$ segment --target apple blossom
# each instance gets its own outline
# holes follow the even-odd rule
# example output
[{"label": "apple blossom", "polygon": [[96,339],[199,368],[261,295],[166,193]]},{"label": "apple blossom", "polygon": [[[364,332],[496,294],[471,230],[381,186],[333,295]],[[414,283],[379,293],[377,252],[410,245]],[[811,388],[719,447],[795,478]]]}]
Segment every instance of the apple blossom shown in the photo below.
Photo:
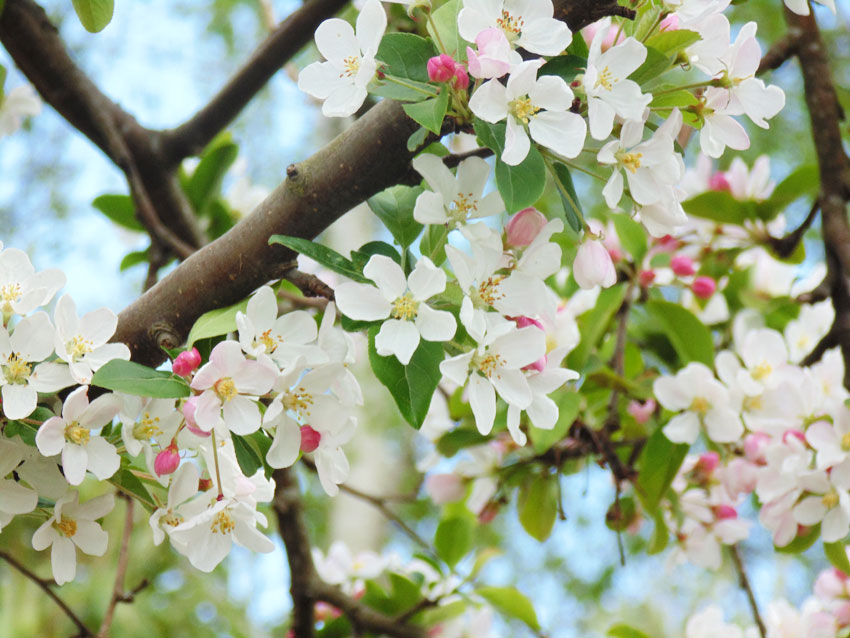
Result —
[{"label": "apple blossom", "polygon": [[519,64],[522,60],[521,56],[511,48],[510,44],[503,30],[499,28],[489,28],[480,32],[475,39],[477,51],[467,46],[467,53],[469,74],[478,79],[487,79],[500,78],[509,72],[511,65]]},{"label": "apple blossom", "polygon": [[8,321],[12,314],[27,315],[38,307],[48,304],[57,291],[66,284],[66,276],[59,269],[52,269],[36,272],[26,253],[14,248],[3,249],[0,245],[0,296],[0,309],[3,315],[3,324],[8,326]]},{"label": "apple blossom", "polygon": [[591,289],[597,286],[609,287],[616,283],[617,275],[611,257],[601,241],[594,239],[585,239],[579,246],[573,265],[573,275],[579,286],[585,289]]},{"label": "apple blossom", "polygon": [[505,226],[506,240],[506,245],[510,247],[525,247],[532,243],[546,224],[548,219],[538,210],[532,207],[528,207],[519,211],[512,215]]},{"label": "apple blossom", "polygon": [[0,93],[0,138],[13,133],[19,129],[23,122],[24,118],[38,115],[41,111],[42,105],[41,100],[31,85],[25,84],[11,89],[5,96]]},{"label": "apple blossom", "polygon": [[491,28],[498,28],[502,30],[510,43],[514,46],[539,55],[548,56],[558,55],[564,51],[572,40],[572,34],[564,21],[553,19],[554,7],[551,0],[463,0],[463,8],[458,15],[458,28],[460,36],[470,42],[474,42],[482,31]]}]

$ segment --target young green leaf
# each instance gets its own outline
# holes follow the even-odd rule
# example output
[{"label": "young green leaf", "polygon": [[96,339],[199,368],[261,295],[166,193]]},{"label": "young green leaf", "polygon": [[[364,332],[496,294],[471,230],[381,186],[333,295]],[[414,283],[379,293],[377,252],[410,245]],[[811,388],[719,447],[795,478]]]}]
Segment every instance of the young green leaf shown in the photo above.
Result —
[{"label": "young green leaf", "polygon": [[514,587],[493,587],[489,586],[476,589],[476,593],[485,599],[504,615],[519,619],[536,632],[541,629],[533,605],[527,597]]},{"label": "young green leaf", "polygon": [[689,446],[684,444],[674,444],[658,429],[650,436],[639,459],[640,472],[635,486],[635,490],[645,510],[651,514],[655,513],[661,500],[666,493],[687,453]]},{"label": "young green leaf", "polygon": [[435,535],[434,544],[437,555],[452,568],[472,549],[474,526],[470,519],[466,517],[451,517],[440,521]]},{"label": "young green leaf", "polygon": [[88,32],[95,33],[101,31],[109,24],[113,16],[114,8],[114,4],[113,0],[72,0],[73,7],[81,23]]},{"label": "young green leaf", "polygon": [[714,350],[712,337],[709,328],[696,317],[693,313],[679,305],[671,302],[656,300],[647,302],[646,307],[650,315],[657,323],[668,338],[676,351],[683,366],[693,361],[698,361],[712,368],[714,361]]},{"label": "young green leaf", "polygon": [[399,77],[427,83],[429,79],[427,68],[427,60],[437,55],[437,51],[431,41],[411,33],[387,33],[382,39],[375,57],[386,65],[386,74]]},{"label": "young green leaf", "polygon": [[197,320],[191,329],[187,341],[187,348],[191,348],[199,340],[225,335],[236,330],[236,315],[238,311],[245,312],[247,307],[248,299],[246,299],[227,307],[213,310],[203,314]]},{"label": "young green leaf", "polygon": [[423,225],[414,220],[413,215],[416,199],[424,190],[420,187],[408,187],[399,185],[387,189],[370,198],[367,202],[371,210],[384,224],[390,232],[397,243],[404,249],[411,245],[422,231]]},{"label": "young green leaf", "polygon": [[557,477],[535,476],[522,485],[520,489],[517,503],[519,519],[526,532],[541,543],[548,538],[552,530],[557,516],[558,502],[558,494]]},{"label": "young green leaf", "polygon": [[182,398],[190,395],[190,388],[183,378],[168,372],[155,370],[146,366],[130,361],[118,359],[113,359],[102,366],[93,376],[91,384],[106,389],[133,395],[160,398]]},{"label": "young green leaf", "polygon": [[144,232],[144,228],[135,216],[135,207],[132,199],[129,195],[115,194],[105,194],[95,198],[92,202],[92,206],[118,225],[131,230],[136,231]]},{"label": "young green leaf", "polygon": [[281,244],[292,250],[311,258],[333,271],[343,275],[357,282],[364,283],[370,283],[368,279],[364,277],[351,260],[323,245],[301,238],[282,235],[272,235],[269,240],[269,244]]},{"label": "young green leaf", "polygon": [[438,135],[441,133],[442,126],[448,107],[449,95],[449,91],[444,88],[436,98],[432,98],[419,102],[411,104],[404,104],[403,108],[409,117],[430,131]]}]

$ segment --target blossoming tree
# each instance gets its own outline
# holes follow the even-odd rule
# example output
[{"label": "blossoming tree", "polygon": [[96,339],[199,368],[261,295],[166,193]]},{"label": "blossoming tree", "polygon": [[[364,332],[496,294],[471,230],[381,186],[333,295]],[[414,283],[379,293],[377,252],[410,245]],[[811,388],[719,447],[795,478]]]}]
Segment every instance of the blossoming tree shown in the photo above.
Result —
[{"label": "blossoming tree", "polygon": [[[117,315],[104,307],[79,316],[61,270],[36,268],[22,250],[0,244],[0,539],[0,559],[44,590],[80,636],[109,636],[118,617],[158,574],[149,570],[140,586],[126,581],[128,564],[147,560],[129,542],[139,526],[157,549],[208,573],[240,551],[271,553],[278,535],[288,558],[291,599],[284,629],[293,637],[558,635],[558,615],[486,567],[496,553],[487,528],[517,520],[533,544],[557,534],[581,469],[596,465],[612,495],[604,517],[626,572],[632,555],[664,553],[673,562],[735,576],[748,600],[751,619],[733,618],[707,599],[671,635],[833,638],[850,634],[850,371],[850,224],[850,171],[842,107],[818,23],[842,8],[788,0],[732,8],[728,0],[563,1],[531,0],[419,0],[404,2],[309,0],[282,22],[230,81],[193,117],[171,130],[145,129],[82,73],[34,0],[0,1],[0,41],[28,82],[0,93],[0,136],[11,135],[46,103],[91,140],[126,176],[129,194],[100,197],[95,205],[119,225],[147,233],[151,246],[127,259],[149,265],[144,294]],[[344,133],[312,156],[288,165],[281,183],[237,223],[220,194],[222,179],[235,157],[234,144],[220,134],[283,64],[304,48],[296,84],[328,118],[349,118]],[[421,506],[408,520],[387,498],[350,485],[349,453],[367,420],[386,413],[377,396],[392,402],[392,415],[376,431],[405,422],[404,445],[418,447],[415,488],[401,499]],[[316,484],[326,505],[344,491],[374,506],[404,531],[413,550],[353,555],[341,542],[319,544],[304,509]],[[749,165],[733,151],[749,150],[753,126],[768,129],[795,90],[805,97],[816,161],[772,166],[766,154]],[[803,604],[764,599],[747,574],[748,558],[759,542],[761,563],[779,554],[804,556],[825,566]],[[364,201],[381,225],[381,236],[344,255],[316,239],[333,221]],[[81,560],[100,569],[117,562],[114,586],[101,611],[75,611],[56,587],[77,580]],[[82,26],[97,33],[112,19],[112,2],[74,0]],[[757,12],[784,12],[787,33],[771,43],[759,40]],[[608,636],[642,638],[660,630],[626,618],[607,622]],[[803,84],[773,82],[769,74],[796,57]],[[114,509],[123,510],[124,529],[109,533]],[[44,564],[23,557],[20,538]]]}]

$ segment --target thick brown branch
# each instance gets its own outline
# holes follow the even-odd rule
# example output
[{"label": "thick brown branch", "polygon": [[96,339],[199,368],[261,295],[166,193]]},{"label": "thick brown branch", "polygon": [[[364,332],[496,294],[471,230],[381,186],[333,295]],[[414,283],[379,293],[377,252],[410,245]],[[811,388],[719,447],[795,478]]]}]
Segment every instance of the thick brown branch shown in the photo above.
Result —
[{"label": "thick brown branch", "polygon": [[290,268],[294,253],[280,245],[268,246],[268,238],[274,234],[313,238],[340,216],[367,198],[395,183],[408,171],[412,154],[407,150],[406,141],[418,125],[408,118],[397,103],[387,100],[377,105],[321,151],[290,169],[288,178],[251,214],[225,235],[198,251],[121,313],[115,340],[130,344],[134,360],[154,366],[165,358],[160,346],[175,347],[181,344],[195,320],[206,311],[231,304],[245,297],[260,285],[283,276]]},{"label": "thick brown branch", "polygon": [[555,17],[566,22],[574,32],[606,16],[618,16],[633,20],[636,16],[636,10],[619,5],[616,0],[595,0],[579,2],[567,0],[555,0]]},{"label": "thick brown branch", "polygon": [[266,84],[281,67],[306,44],[310,42],[317,27],[325,19],[331,16],[345,6],[348,0],[311,0],[292,14],[271,33],[251,57],[208,104],[185,123],[173,130],[164,132],[162,141],[165,158],[174,164],[186,157],[198,153],[241,112],[244,107]]},{"label": "thick brown branch", "polygon": [[77,615],[51,588],[52,582],[40,578],[7,552],[0,550],[0,558],[6,561],[14,568],[26,577],[33,581],[49,597],[58,605],[63,612],[74,624],[77,628],[78,632],[77,636],[84,638],[96,638],[95,634],[89,629]]}]

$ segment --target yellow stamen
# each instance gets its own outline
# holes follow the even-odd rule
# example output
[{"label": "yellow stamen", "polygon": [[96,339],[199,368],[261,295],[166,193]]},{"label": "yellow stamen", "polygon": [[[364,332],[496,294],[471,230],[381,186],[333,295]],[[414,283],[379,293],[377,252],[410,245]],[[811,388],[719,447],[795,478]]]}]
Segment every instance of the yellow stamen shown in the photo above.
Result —
[{"label": "yellow stamen", "polygon": [[498,378],[497,371],[505,364],[500,355],[496,354],[488,354],[476,359],[476,366],[480,372],[491,379],[494,375]]},{"label": "yellow stamen", "polygon": [[159,425],[160,421],[160,417],[151,417],[150,412],[145,412],[143,417],[133,428],[133,437],[139,440],[146,440],[160,435],[163,433]]},{"label": "yellow stamen", "polygon": [[520,16],[514,17],[507,11],[503,9],[501,13],[501,18],[497,19],[497,24],[504,32],[509,42],[514,42],[521,35],[524,22],[523,18]]},{"label": "yellow stamen", "polygon": [[164,515],[160,519],[160,525],[166,525],[174,527],[184,522],[185,519],[180,515],[170,511]]},{"label": "yellow stamen", "polygon": [[215,392],[222,402],[227,402],[239,394],[236,388],[235,383],[231,377],[224,377],[215,382],[213,387]]},{"label": "yellow stamen", "polygon": [[77,335],[65,344],[66,350],[73,361],[77,361],[77,359],[93,351],[93,343],[89,340],[84,339],[81,335]]},{"label": "yellow stamen", "polygon": [[344,58],[343,63],[343,71],[339,77],[352,77],[356,76],[359,70],[360,62],[359,56],[355,55]]},{"label": "yellow stamen", "polygon": [[766,362],[763,361],[756,366],[751,375],[755,380],[760,380],[768,376],[772,373],[772,366]]},{"label": "yellow stamen", "polygon": [[217,533],[226,534],[232,532],[235,527],[235,523],[233,518],[226,509],[216,514],[211,525],[211,529],[213,533]]},{"label": "yellow stamen", "polygon": [[607,66],[599,72],[594,88],[602,87],[604,89],[608,91],[612,90],[614,84],[617,80],[613,75]]},{"label": "yellow stamen", "polygon": [[6,284],[0,287],[0,299],[3,302],[2,309],[3,313],[9,314],[13,312],[12,303],[20,300],[22,293],[22,289],[19,283],[12,284]]},{"label": "yellow stamen", "polygon": [[90,433],[89,429],[83,427],[76,421],[75,421],[65,427],[65,437],[67,441],[79,445],[84,445],[88,443],[90,439]]},{"label": "yellow stamen", "polygon": [[66,537],[73,537],[77,531],[77,524],[75,520],[62,515],[61,520],[53,524],[54,528],[61,534]]},{"label": "yellow stamen", "polygon": [[464,194],[459,192],[456,197],[451,203],[452,218],[457,221],[464,222],[469,214],[478,210],[477,199],[474,198],[472,193]]},{"label": "yellow stamen", "polygon": [[642,153],[636,152],[638,153],[624,153],[620,155],[619,160],[625,168],[633,174],[636,174],[637,169],[641,167],[641,163]]},{"label": "yellow stamen", "polygon": [[254,347],[257,347],[261,344],[265,346],[265,352],[269,354],[273,353],[279,344],[283,341],[281,337],[271,337],[271,329],[264,331],[255,341]]},{"label": "yellow stamen", "polygon": [[500,299],[504,298],[504,294],[499,289],[501,282],[505,279],[505,275],[495,275],[488,278],[481,283],[477,291],[477,297],[484,305],[492,306]]},{"label": "yellow stamen", "polygon": [[824,495],[821,500],[823,505],[829,509],[836,507],[839,503],[839,497],[836,491],[833,490]]},{"label": "yellow stamen", "polygon": [[693,400],[691,405],[689,409],[703,416],[708,412],[711,407],[709,401],[702,397],[697,397],[693,399]]},{"label": "yellow stamen", "polygon": [[314,402],[312,394],[306,391],[302,386],[295,390],[288,392],[283,397],[282,402],[285,408],[299,413],[304,416],[310,416],[310,407]]},{"label": "yellow stamen", "polygon": [[841,446],[842,450],[846,451],[850,451],[850,433],[845,433],[841,438]]},{"label": "yellow stamen", "polygon": [[414,300],[411,293],[407,293],[392,302],[391,316],[396,319],[407,321],[417,318],[419,301]]},{"label": "yellow stamen", "polygon": [[4,375],[8,383],[13,384],[26,384],[27,380],[30,376],[32,371],[32,366],[22,358],[19,353],[12,353],[8,358],[4,370]]},{"label": "yellow stamen", "polygon": [[517,99],[509,103],[509,109],[518,121],[528,124],[530,119],[535,116],[540,109],[532,103],[530,98],[527,95],[526,97]]}]

